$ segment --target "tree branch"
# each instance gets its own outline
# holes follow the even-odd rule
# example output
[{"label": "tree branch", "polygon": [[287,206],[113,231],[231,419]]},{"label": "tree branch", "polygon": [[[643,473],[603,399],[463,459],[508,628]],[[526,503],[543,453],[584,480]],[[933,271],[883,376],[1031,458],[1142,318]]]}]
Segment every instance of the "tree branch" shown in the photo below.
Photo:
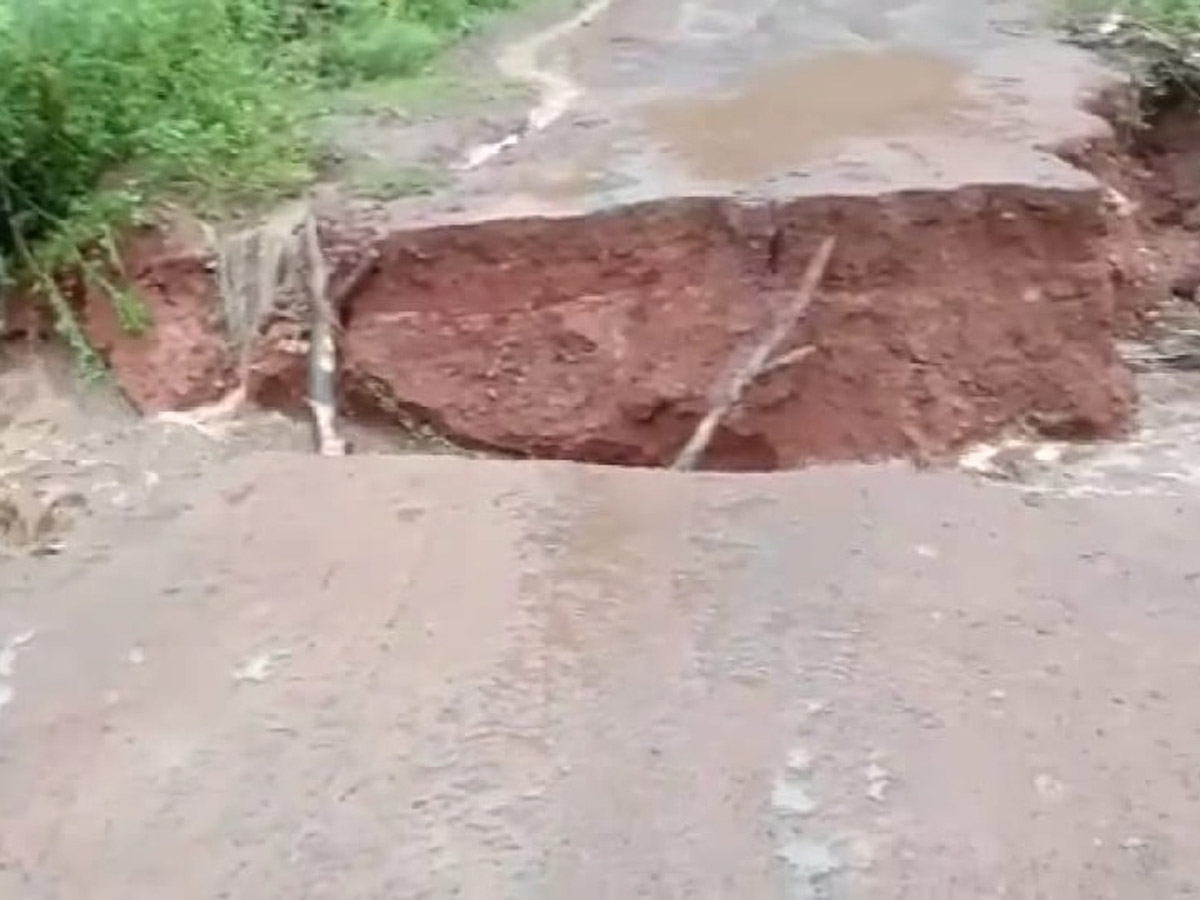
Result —
[{"label": "tree branch", "polygon": [[733,372],[716,396],[708,412],[698,424],[691,437],[670,468],[677,470],[693,470],[706,452],[721,422],[742,399],[746,390],[755,380],[772,371],[798,361],[812,352],[812,348],[804,347],[776,356],[777,351],[807,311],[823,278],[837,239],[829,236],[822,243],[810,261],[793,300],[778,316],[773,326],[753,349],[744,364]]}]

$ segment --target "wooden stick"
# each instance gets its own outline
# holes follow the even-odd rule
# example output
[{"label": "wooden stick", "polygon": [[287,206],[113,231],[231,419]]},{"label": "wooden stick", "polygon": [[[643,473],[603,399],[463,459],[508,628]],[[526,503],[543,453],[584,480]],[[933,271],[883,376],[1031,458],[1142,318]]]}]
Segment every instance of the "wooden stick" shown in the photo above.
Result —
[{"label": "wooden stick", "polygon": [[673,463],[672,469],[686,471],[695,469],[712,440],[720,423],[741,400],[747,388],[758,378],[770,371],[796,362],[812,351],[808,348],[802,348],[772,358],[810,306],[827,267],[837,239],[830,236],[824,240],[809,263],[793,301],[777,318],[773,326],[754,348],[743,365],[732,373],[721,390],[717,391],[710,410],[698,424],[691,437]]},{"label": "wooden stick", "polygon": [[804,345],[773,358],[766,364],[761,372],[756,375],[755,379],[763,378],[781,369],[789,367],[802,361],[815,352],[816,347],[812,345]]},{"label": "wooden stick", "polygon": [[318,236],[315,216],[310,214],[304,223],[306,252],[308,259],[309,291],[311,306],[311,326],[309,360],[309,405],[313,419],[317,453],[327,456],[341,456],[346,454],[347,446],[336,430],[336,397],[335,384],[337,365],[337,354],[334,336],[333,312],[327,295],[328,273]]}]

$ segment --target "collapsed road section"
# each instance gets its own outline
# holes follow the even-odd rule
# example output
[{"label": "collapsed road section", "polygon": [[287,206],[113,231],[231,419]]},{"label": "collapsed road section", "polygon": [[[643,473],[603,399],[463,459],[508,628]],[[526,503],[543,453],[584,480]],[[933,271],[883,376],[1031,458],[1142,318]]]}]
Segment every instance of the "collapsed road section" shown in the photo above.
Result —
[{"label": "collapsed road section", "polygon": [[[1116,437],[1130,422],[1136,395],[1114,339],[1143,313],[1156,275],[1142,246],[1138,177],[1109,120],[1119,79],[1090,56],[982,3],[820,4],[616,1],[529,63],[559,71],[556,115],[538,117],[479,164],[460,168],[444,190],[363,208],[327,197],[325,238],[342,291],[339,391],[343,414],[429,426],[463,446],[523,456],[641,465],[668,464],[792,296],[817,246],[830,237],[837,245],[815,297],[776,364],[757,377],[706,447],[705,467],[761,471],[811,462],[903,456],[929,461],[1014,427],[1060,438]],[[111,314],[90,304],[87,327],[132,401],[147,412],[213,402],[238,382],[238,363],[222,330],[213,260],[154,233],[131,241],[129,270],[159,323],[148,336],[123,336]],[[305,401],[305,325],[271,308],[257,323],[245,388],[261,404],[296,409]]]}]

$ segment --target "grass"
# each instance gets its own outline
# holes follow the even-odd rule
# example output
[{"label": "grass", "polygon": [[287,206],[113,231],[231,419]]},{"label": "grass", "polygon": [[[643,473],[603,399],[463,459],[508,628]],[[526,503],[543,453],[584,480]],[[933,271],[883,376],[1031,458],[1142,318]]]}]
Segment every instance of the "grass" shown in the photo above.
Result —
[{"label": "grass", "polygon": [[69,266],[102,284],[129,328],[148,328],[148,320],[103,275],[116,265],[114,231],[160,197],[171,196],[206,210],[237,208],[294,193],[311,179],[316,155],[305,120],[332,91],[365,90],[371,84],[421,83],[437,53],[488,15],[515,4],[514,0],[31,0],[0,0],[0,237],[0,291],[22,278],[32,279],[55,310],[65,337],[81,353],[87,352],[54,275]]},{"label": "grass", "polygon": [[1128,16],[1132,20],[1175,34],[1194,33],[1200,30],[1200,0],[1121,0],[1115,3],[1102,3],[1097,0],[1087,0],[1086,5],[1094,11],[1115,12]]},{"label": "grass", "polygon": [[1067,22],[1081,20],[1096,23],[1116,14],[1131,22],[1176,34],[1193,33],[1200,30],[1200,0],[1063,0],[1060,11]]}]

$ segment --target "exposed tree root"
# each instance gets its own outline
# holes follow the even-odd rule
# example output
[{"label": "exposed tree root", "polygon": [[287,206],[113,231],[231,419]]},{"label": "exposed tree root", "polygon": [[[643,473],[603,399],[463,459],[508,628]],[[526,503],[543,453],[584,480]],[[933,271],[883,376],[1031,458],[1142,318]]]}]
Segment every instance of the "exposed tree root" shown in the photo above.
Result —
[{"label": "exposed tree root", "polygon": [[306,319],[309,327],[308,354],[308,404],[313,421],[315,450],[322,455],[344,455],[348,448],[336,428],[337,310],[364,279],[375,258],[369,254],[332,297],[329,291],[329,269],[320,244],[316,216],[307,204],[281,212],[259,227],[212,241],[216,249],[218,285],[227,332],[237,351],[237,386],[218,401],[186,412],[159,413],[157,421],[194,428],[212,439],[220,439],[245,404],[252,357],[266,325],[275,317]]}]

